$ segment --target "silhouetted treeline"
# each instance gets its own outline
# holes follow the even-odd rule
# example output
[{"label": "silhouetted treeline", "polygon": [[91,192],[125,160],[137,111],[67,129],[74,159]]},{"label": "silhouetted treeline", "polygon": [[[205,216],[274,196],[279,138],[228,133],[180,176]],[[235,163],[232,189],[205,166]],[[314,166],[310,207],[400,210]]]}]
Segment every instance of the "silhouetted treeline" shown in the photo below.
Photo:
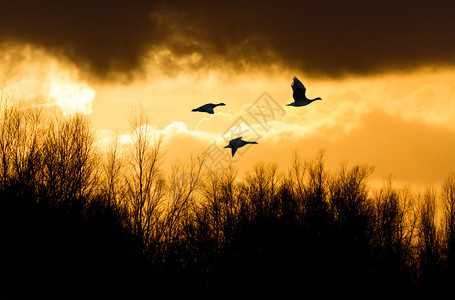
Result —
[{"label": "silhouetted treeline", "polygon": [[324,166],[323,152],[310,159],[292,156],[292,168],[281,174],[275,164],[260,163],[241,179],[233,168],[221,171],[209,171],[203,167],[204,156],[193,157],[187,162],[177,162],[168,175],[163,170],[162,138],[147,125],[147,117],[139,111],[132,119],[132,142],[126,146],[114,141],[106,152],[97,148],[88,121],[81,115],[47,117],[37,108],[9,105],[3,94],[0,121],[1,297],[107,297],[144,298],[205,297],[212,298],[245,297],[264,298],[277,296],[298,298],[317,297],[455,297],[455,175],[449,175],[438,193],[430,189],[420,195],[407,188],[395,188],[389,179],[381,189],[370,189],[367,178],[373,173],[373,166],[341,164],[337,172],[329,172]]}]

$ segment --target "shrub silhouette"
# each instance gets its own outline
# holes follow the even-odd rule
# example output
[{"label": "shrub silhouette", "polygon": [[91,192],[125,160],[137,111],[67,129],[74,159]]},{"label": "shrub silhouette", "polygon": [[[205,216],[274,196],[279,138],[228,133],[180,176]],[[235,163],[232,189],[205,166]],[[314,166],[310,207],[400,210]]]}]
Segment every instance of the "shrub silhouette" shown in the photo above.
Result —
[{"label": "shrub silhouette", "polygon": [[234,167],[222,171],[203,169],[204,155],[192,156],[188,162],[177,162],[168,175],[164,171],[160,137],[149,127],[146,115],[140,111],[132,119],[132,141],[126,150],[115,140],[106,151],[97,150],[88,120],[83,115],[61,116],[45,120],[40,110],[10,105],[2,93],[0,132],[1,296],[15,298],[36,296],[156,298],[194,297],[221,298],[244,296],[269,298],[273,296],[322,297],[362,297],[366,295],[411,297],[418,296],[453,297],[455,238],[455,176],[447,176],[439,196],[431,189],[422,194],[414,193],[408,188],[395,188],[390,178],[378,189],[369,188],[368,179],[375,168],[366,164],[349,166],[344,163],[333,173],[325,168],[323,150],[308,160],[294,154],[291,158],[292,167],[285,173],[280,173],[276,164],[261,162],[240,179]]}]

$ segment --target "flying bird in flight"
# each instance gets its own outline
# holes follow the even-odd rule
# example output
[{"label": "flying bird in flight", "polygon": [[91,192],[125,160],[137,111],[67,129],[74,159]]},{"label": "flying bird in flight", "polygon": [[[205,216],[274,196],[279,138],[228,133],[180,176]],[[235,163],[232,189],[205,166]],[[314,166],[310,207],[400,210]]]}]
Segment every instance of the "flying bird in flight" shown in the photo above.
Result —
[{"label": "flying bird in flight", "polygon": [[212,104],[214,103],[210,103],[203,105],[197,108],[192,110],[192,112],[205,112],[210,114],[214,114],[214,110],[213,109],[218,106],[225,106],[225,104],[224,103]]},{"label": "flying bird in flight", "polygon": [[238,138],[230,140],[229,145],[228,145],[223,148],[231,148],[232,154],[232,158],[238,149],[239,148],[244,146],[248,144],[258,144],[257,142],[253,141],[254,142],[243,141],[241,136]]},{"label": "flying bird in flight", "polygon": [[293,94],[294,102],[290,103],[285,106],[292,106],[296,107],[305,106],[311,103],[316,100],[323,100],[319,97],[312,99],[308,99],[305,94],[306,93],[306,89],[304,85],[302,84],[298,78],[294,76],[293,78],[293,82],[291,86],[293,90]]}]

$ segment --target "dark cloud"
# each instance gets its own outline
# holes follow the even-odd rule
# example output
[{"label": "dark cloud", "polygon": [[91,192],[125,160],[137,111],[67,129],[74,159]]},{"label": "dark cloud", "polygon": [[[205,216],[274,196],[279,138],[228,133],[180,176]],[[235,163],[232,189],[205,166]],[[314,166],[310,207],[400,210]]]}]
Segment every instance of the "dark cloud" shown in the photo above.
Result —
[{"label": "dark cloud", "polygon": [[148,47],[161,40],[164,33],[151,18],[154,6],[148,2],[102,1],[2,1],[1,6],[0,37],[2,41],[9,41],[29,43],[44,47],[48,50],[66,56],[82,68],[88,68],[98,76],[104,76],[114,71],[125,73],[137,68],[141,61],[141,57]]},{"label": "dark cloud", "polygon": [[[320,73],[331,76],[343,74],[344,72],[365,73],[388,69],[407,68],[428,64],[455,64],[455,39],[453,33],[455,26],[455,2],[432,2],[412,1],[408,2],[386,1],[369,2],[351,1],[312,1],[300,2],[294,1],[277,3],[268,1],[260,2],[251,1],[234,5],[224,2],[220,4],[202,7],[198,10],[192,10],[192,22],[198,24],[200,39],[206,41],[213,48],[213,53],[242,58],[246,56],[260,60],[269,50],[288,65],[300,67],[307,72]],[[232,46],[244,43],[244,54],[233,52]]]},{"label": "dark cloud", "polygon": [[0,41],[18,41],[36,44],[63,55],[102,78],[116,72],[130,74],[140,70],[143,56],[151,48],[166,48],[176,55],[201,54],[202,58],[194,67],[227,61],[235,67],[276,63],[298,68],[313,75],[338,76],[348,73],[363,74],[388,70],[407,69],[425,65],[455,65],[455,39],[453,33],[455,26],[455,1],[259,1],[180,1],[162,2],[140,1],[1,1]]}]

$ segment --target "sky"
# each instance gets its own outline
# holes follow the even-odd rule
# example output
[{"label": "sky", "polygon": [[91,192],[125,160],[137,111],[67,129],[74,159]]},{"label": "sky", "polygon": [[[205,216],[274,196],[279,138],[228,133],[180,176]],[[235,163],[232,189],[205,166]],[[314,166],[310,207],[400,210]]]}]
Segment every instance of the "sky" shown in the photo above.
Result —
[{"label": "sky", "polygon": [[[149,115],[149,126],[163,135],[166,161],[187,160],[191,155],[207,151],[207,169],[221,168],[231,163],[242,172],[261,162],[277,162],[283,172],[288,168],[294,151],[309,160],[324,148],[327,167],[334,170],[343,162],[372,164],[376,168],[371,181],[380,182],[391,175],[397,183],[408,183],[415,186],[439,185],[455,168],[455,1],[238,1],[52,1],[18,1],[0,0],[0,83],[19,100],[41,99],[44,104],[58,107],[66,113],[81,112],[88,116],[100,145],[107,144],[116,132],[122,140],[128,140],[132,112],[140,108]],[[292,100],[292,76],[297,76],[306,87],[308,97],[324,99],[305,107],[286,107]],[[230,149],[223,149],[229,139],[239,137],[260,143],[240,149],[234,158],[230,158]],[[190,112],[194,108],[209,102],[225,102],[226,106],[217,107],[214,115]]]}]

